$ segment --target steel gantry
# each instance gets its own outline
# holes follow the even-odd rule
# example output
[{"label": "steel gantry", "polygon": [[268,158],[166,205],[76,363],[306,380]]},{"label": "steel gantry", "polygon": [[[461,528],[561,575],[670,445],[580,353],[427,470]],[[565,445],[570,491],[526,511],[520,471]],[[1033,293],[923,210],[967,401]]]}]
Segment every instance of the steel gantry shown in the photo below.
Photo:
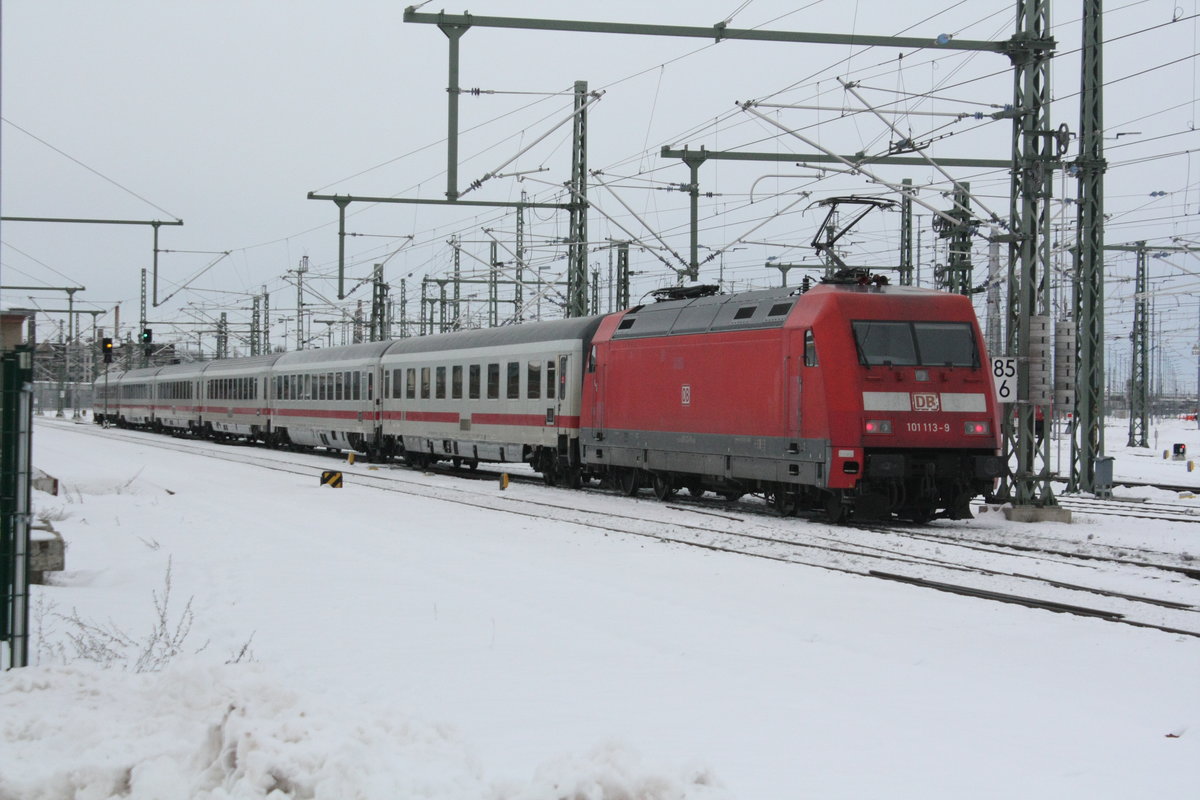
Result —
[{"label": "steel gantry", "polygon": [[1079,154],[1071,166],[1077,178],[1077,245],[1074,250],[1075,270],[1073,301],[1076,330],[1077,364],[1071,468],[1068,490],[1090,492],[1097,491],[1095,465],[1104,452],[1104,287],[1103,280],[1104,200],[1103,191],[1106,166],[1103,144],[1102,66],[1102,0],[1084,0],[1082,37]]}]

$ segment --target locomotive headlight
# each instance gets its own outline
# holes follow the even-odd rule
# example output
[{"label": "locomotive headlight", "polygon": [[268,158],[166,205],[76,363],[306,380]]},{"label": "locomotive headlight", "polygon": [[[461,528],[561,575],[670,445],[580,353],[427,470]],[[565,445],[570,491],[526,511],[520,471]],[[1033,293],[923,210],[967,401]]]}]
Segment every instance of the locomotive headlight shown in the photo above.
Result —
[{"label": "locomotive headlight", "polygon": [[867,420],[864,424],[864,432],[870,434],[892,434],[892,420]]},{"label": "locomotive headlight", "polygon": [[991,426],[989,421],[967,421],[964,426],[964,433],[967,435],[987,435],[991,433]]}]

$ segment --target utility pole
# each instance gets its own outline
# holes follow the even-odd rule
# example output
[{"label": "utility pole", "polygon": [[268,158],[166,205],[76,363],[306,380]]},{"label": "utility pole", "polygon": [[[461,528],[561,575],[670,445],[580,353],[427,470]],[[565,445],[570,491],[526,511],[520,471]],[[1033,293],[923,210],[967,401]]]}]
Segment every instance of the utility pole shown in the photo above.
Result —
[{"label": "utility pole", "polygon": [[387,324],[387,307],[388,287],[384,280],[383,264],[374,264],[372,302],[370,321],[370,341],[382,341],[390,338],[390,328]]},{"label": "utility pole", "polygon": [[271,326],[269,296],[265,284],[262,289],[263,324],[262,329],[262,341],[260,347],[260,353],[267,354],[271,353],[270,338],[270,330]]},{"label": "utility pole", "polygon": [[581,317],[587,314],[588,297],[587,284],[587,218],[589,207],[587,196],[587,123],[588,85],[586,81],[576,81],[574,85],[574,106],[570,192],[571,196],[568,246],[567,317]]},{"label": "utility pole", "polygon": [[221,312],[217,327],[216,348],[215,359],[225,359],[229,357],[228,342],[228,329],[227,312]]},{"label": "utility pole", "polygon": [[1018,358],[1018,390],[1016,421],[1005,418],[1005,454],[1014,456],[1016,464],[1011,483],[1001,486],[1000,496],[1011,493],[1013,508],[1005,513],[1018,520],[1069,520],[1069,513],[1059,508],[1051,487],[1050,438],[1043,433],[1052,416],[1049,363],[1050,253],[1049,205],[1053,186],[1053,171],[1068,142],[1050,128],[1050,65],[1055,43],[1050,34],[1049,0],[1018,0],[1017,29],[1007,52],[1014,65],[1013,145],[1010,218],[1008,291],[1009,324],[1007,351]]},{"label": "utility pole", "polygon": [[[900,237],[899,284],[909,286],[913,285],[913,227],[912,178],[903,178],[902,183],[904,190],[901,194],[901,228]],[[784,284],[786,286],[786,273]]]},{"label": "utility pole", "polygon": [[971,293],[972,276],[971,249],[973,230],[975,222],[970,212],[970,185],[966,183],[955,183],[953,195],[954,199],[954,207],[944,212],[955,219],[957,223],[948,223],[944,217],[935,217],[933,222],[935,230],[940,238],[949,240],[949,258],[938,288],[949,292],[967,295]]},{"label": "utility pole", "polygon": [[623,309],[630,307],[630,282],[629,259],[629,241],[622,241],[617,243],[617,267],[616,290],[616,310]]},{"label": "utility pole", "polygon": [[297,300],[296,305],[297,310],[296,351],[303,350],[305,341],[304,320],[304,276],[308,270],[308,255],[301,257],[296,273]]},{"label": "utility pole", "polygon": [[259,296],[254,296],[252,303],[252,309],[250,331],[250,355],[255,356],[260,355],[261,327],[261,305]]},{"label": "utility pole", "polygon": [[1104,236],[1104,176],[1107,165],[1104,154],[1102,0],[1083,0],[1079,155],[1070,167],[1077,179],[1077,245],[1074,249],[1076,279],[1073,284],[1074,315],[1077,327],[1076,344],[1078,353],[1069,491],[1096,492],[1096,485],[1095,462],[1104,455],[1105,406],[1104,401],[1104,285],[1103,262]]}]

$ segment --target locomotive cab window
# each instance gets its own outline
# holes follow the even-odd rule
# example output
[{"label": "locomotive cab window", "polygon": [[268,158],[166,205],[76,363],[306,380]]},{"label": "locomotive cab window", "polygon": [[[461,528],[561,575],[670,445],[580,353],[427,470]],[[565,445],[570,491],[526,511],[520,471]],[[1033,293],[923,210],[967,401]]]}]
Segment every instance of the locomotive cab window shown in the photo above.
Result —
[{"label": "locomotive cab window", "polygon": [[978,367],[980,363],[972,329],[968,323],[876,321],[853,321],[852,326],[860,363],[869,366],[917,366]]},{"label": "locomotive cab window", "polygon": [[967,367],[978,367],[980,362],[971,327],[964,323],[916,322],[913,327],[922,364]]}]

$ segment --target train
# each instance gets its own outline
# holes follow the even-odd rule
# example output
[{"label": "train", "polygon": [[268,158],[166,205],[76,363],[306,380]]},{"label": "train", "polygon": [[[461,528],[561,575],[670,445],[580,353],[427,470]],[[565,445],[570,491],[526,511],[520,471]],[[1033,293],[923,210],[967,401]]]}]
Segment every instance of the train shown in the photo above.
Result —
[{"label": "train", "polygon": [[711,492],[731,500],[757,494],[784,515],[810,509],[833,520],[896,518],[917,521],[969,517],[971,500],[990,493],[1004,472],[998,407],[978,321],[968,297],[909,286],[897,286],[855,270],[809,287],[786,287],[726,294],[707,286],[672,287],[654,292],[647,302],[615,313],[256,356],[104,372],[95,382],[94,419],[99,424],[137,427],[183,436],[254,441],[275,447],[321,448],[424,468],[439,462],[472,469],[482,463],[525,463],[549,485],[575,487],[594,482],[631,496],[647,489],[662,501],[683,490],[695,497]]}]

